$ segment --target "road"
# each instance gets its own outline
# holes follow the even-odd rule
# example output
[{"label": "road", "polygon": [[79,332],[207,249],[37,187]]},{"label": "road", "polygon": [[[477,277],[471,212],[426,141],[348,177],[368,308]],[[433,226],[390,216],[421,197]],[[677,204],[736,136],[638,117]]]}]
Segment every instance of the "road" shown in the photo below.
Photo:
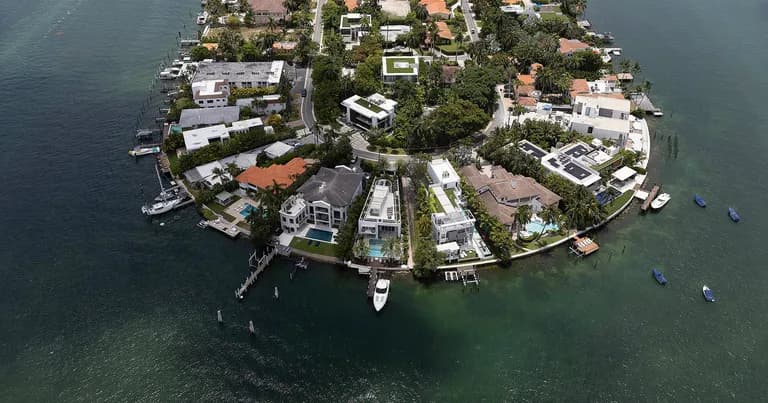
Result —
[{"label": "road", "polygon": [[[311,60],[308,67],[306,70],[304,78],[304,88],[306,91],[306,97],[302,98],[301,109],[301,117],[306,127],[314,132],[316,123],[314,114],[312,96],[313,98],[312,71],[312,64]],[[313,28],[312,40],[318,44],[320,50],[322,45],[322,31],[321,10],[326,0],[317,0],[317,4]]]},{"label": "road", "polygon": [[475,42],[479,40],[479,34],[478,27],[474,18],[472,15],[472,11],[470,6],[468,0],[461,0],[461,7],[464,17],[466,25],[469,31],[470,41]]}]

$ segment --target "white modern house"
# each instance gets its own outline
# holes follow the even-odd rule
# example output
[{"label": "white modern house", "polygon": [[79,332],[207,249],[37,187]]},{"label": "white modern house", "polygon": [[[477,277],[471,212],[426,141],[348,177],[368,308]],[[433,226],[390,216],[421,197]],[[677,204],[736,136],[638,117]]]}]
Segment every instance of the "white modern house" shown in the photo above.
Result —
[{"label": "white modern house", "polygon": [[340,23],[340,33],[344,42],[347,43],[357,43],[362,36],[370,32],[372,25],[372,20],[370,15],[357,13],[349,13],[341,16]]},{"label": "white modern house", "polygon": [[419,72],[419,56],[386,56],[382,58],[382,79],[385,84],[392,84],[397,80],[405,80],[413,82],[417,81]]},{"label": "white modern house", "polygon": [[212,142],[224,142],[230,138],[230,129],[223,124],[211,126],[196,129],[182,131],[185,145],[187,151],[193,151],[209,145]]},{"label": "white modern house", "polygon": [[598,172],[579,161],[578,157],[562,152],[560,150],[547,154],[541,158],[541,162],[542,166],[551,172],[555,173],[564,178],[577,185],[585,186],[591,190],[596,191],[599,187],[601,183],[601,177]]},{"label": "white modern house", "polygon": [[200,62],[196,72],[192,80],[193,84],[199,82],[213,80],[213,81],[226,80],[231,88],[249,88],[273,86],[277,86],[281,80],[285,64],[281,59],[276,61],[262,62]]},{"label": "white modern house", "polygon": [[385,178],[375,178],[358,221],[358,234],[369,238],[380,239],[385,239],[393,237],[399,237],[401,232],[400,201],[399,187],[397,181],[393,181]]},{"label": "white modern house", "polygon": [[433,230],[433,238],[438,245],[451,242],[455,242],[459,245],[471,244],[475,228],[475,218],[471,213],[460,205],[456,195],[451,192],[447,193],[445,189],[438,184],[434,184],[429,187],[429,190],[436,199],[440,207],[439,211],[432,213],[431,218]]},{"label": "white modern house", "polygon": [[204,80],[202,81],[194,82],[191,87],[194,102],[199,106],[203,108],[215,108],[227,106],[229,94],[230,94],[229,87],[227,80]]},{"label": "white modern house", "polygon": [[243,133],[253,128],[263,127],[263,121],[259,118],[253,118],[244,120],[232,122],[230,129],[229,127],[230,134]]},{"label": "white modern house", "polygon": [[432,183],[446,190],[450,189],[457,195],[461,195],[461,179],[449,161],[445,159],[436,159],[429,162],[428,167],[428,173],[431,179]]},{"label": "white modern house", "polygon": [[364,174],[356,172],[345,166],[338,166],[333,169],[323,167],[309,180],[297,189],[297,194],[290,197],[284,202],[280,209],[281,225],[284,231],[291,233],[299,232],[306,223],[312,224],[316,227],[325,229],[339,228],[346,222],[348,209],[354,201],[356,197],[362,193]]},{"label": "white modern house", "polygon": [[571,120],[571,126],[572,130],[598,138],[604,138],[616,140],[625,140],[629,134],[631,126],[630,121],[630,116],[631,108],[629,100],[597,95],[576,96],[573,108],[573,116]]},{"label": "white modern house", "polygon": [[375,93],[366,98],[355,95],[344,100],[341,104],[345,110],[346,121],[359,127],[365,130],[370,130],[376,128],[388,130],[394,125],[395,109],[398,103],[379,94]]}]

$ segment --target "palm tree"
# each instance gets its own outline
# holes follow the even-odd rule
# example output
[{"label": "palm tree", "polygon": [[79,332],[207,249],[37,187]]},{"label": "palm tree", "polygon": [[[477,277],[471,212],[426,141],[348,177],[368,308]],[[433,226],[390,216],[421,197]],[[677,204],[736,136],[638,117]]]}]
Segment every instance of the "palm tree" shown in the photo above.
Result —
[{"label": "palm tree", "polygon": [[429,16],[428,12],[426,8],[423,4],[418,4],[415,9],[414,11],[415,15],[419,20],[424,21]]},{"label": "palm tree", "polygon": [[277,24],[273,17],[269,16],[271,17],[268,17],[267,26],[268,31],[272,32],[276,30],[277,26]]},{"label": "palm tree", "polygon": [[217,167],[212,170],[212,179],[214,182],[217,178],[218,179],[223,183],[229,182],[230,178],[225,170],[222,169]]},{"label": "palm tree", "polygon": [[[558,219],[559,219],[560,213],[556,206],[546,206],[539,214],[540,218],[544,221],[544,225],[546,226],[557,223]],[[544,231],[542,231],[538,234],[537,239],[541,237]]]},{"label": "palm tree", "polygon": [[530,206],[526,205],[521,205],[523,206],[518,207],[514,220],[517,230],[518,239],[520,239],[520,234],[523,228],[531,221],[532,215],[532,210]]},{"label": "palm tree", "polygon": [[385,240],[382,246],[382,251],[384,255],[391,261],[398,260],[401,254],[401,244],[400,239],[396,237],[392,237]]},{"label": "palm tree", "polygon": [[225,169],[228,174],[232,178],[236,177],[241,171],[241,169],[233,162],[231,162],[226,165]]},{"label": "palm tree", "polygon": [[570,224],[577,229],[583,228],[600,223],[606,216],[605,210],[600,206],[592,192],[583,186],[579,186],[567,207],[566,211],[566,215]]},{"label": "palm tree", "polygon": [[369,244],[367,240],[363,238],[359,238],[353,245],[352,251],[354,256],[358,258],[363,258],[368,256]]}]

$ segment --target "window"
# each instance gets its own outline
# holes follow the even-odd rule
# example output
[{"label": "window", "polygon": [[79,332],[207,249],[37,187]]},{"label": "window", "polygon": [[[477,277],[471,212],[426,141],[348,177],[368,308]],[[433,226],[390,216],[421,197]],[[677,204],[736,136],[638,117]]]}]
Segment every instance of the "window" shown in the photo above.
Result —
[{"label": "window", "polygon": [[595,129],[591,126],[590,126],[587,131],[588,134],[592,134],[593,133],[593,129]]},{"label": "window", "polygon": [[609,109],[602,108],[598,110],[598,115],[602,117],[609,117],[609,118],[613,116],[613,110]]},{"label": "window", "polygon": [[207,100],[208,105],[209,104],[211,104],[215,101],[211,100]]}]

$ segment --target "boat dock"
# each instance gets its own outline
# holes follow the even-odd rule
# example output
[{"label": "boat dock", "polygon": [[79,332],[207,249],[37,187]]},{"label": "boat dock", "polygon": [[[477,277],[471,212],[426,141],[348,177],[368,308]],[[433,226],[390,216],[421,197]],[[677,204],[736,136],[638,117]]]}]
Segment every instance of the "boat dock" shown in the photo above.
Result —
[{"label": "boat dock", "polygon": [[211,220],[207,221],[207,226],[215,229],[225,234],[231,238],[236,238],[240,233],[240,228],[220,218],[215,219],[217,220]]},{"label": "boat dock", "polygon": [[375,290],[375,286],[379,276],[379,273],[377,269],[373,268],[372,268],[369,274],[369,279],[366,294],[368,298],[372,298],[374,294]]},{"label": "boat dock", "polygon": [[271,246],[267,246],[265,251],[259,258],[256,251],[254,251],[249,258],[249,266],[251,271],[246,279],[235,292],[236,299],[240,300],[244,300],[244,295],[247,291],[257,280],[259,275],[271,262],[277,253],[277,249]]},{"label": "boat dock", "polygon": [[635,104],[638,108],[642,109],[646,112],[658,117],[663,116],[662,110],[654,105],[646,94],[642,93],[631,93],[630,98],[631,102]]},{"label": "boat dock", "polygon": [[643,212],[647,211],[651,204],[653,200],[654,200],[661,189],[661,185],[654,185],[653,187],[644,201],[641,207],[641,211],[643,211]]},{"label": "boat dock", "polygon": [[587,256],[599,250],[599,245],[591,239],[587,237],[582,237],[574,236],[571,247],[569,247],[569,251],[573,253],[579,257]]},{"label": "boat dock", "polygon": [[472,266],[467,268],[458,268],[457,271],[462,280],[463,284],[465,287],[469,284],[473,284],[479,288],[479,276],[475,267]]}]

